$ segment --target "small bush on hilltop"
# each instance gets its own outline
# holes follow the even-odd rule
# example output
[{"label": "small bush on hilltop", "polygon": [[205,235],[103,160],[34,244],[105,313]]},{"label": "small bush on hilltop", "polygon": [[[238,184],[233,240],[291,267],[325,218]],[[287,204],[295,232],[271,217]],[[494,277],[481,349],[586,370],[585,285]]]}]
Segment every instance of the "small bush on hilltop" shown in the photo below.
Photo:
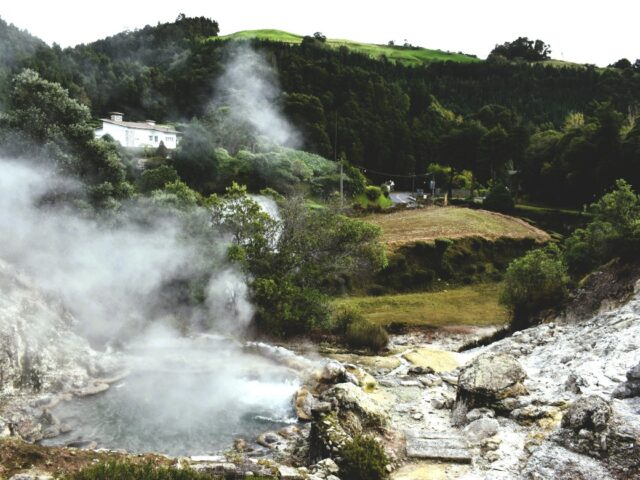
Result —
[{"label": "small bush on hilltop", "polygon": [[343,450],[342,461],[340,465],[340,475],[343,480],[382,480],[389,477],[385,468],[389,461],[382,446],[373,438],[365,436],[357,436],[347,443]]},{"label": "small bush on hilltop", "polygon": [[367,186],[365,189],[365,194],[366,196],[370,201],[374,202],[382,195],[382,191],[379,187],[375,186]]},{"label": "small bush on hilltop", "polygon": [[636,255],[638,242],[640,241],[640,200],[628,183],[623,180],[617,180],[615,189],[605,195],[590,207],[595,214],[593,220],[585,229],[577,229],[565,242],[565,258],[571,273],[575,275],[581,275],[606,262],[616,256],[627,257]]},{"label": "small bush on hilltop", "polygon": [[566,265],[559,250],[554,244],[542,249],[532,250],[522,257],[513,261],[508,267],[504,280],[504,288],[501,295],[500,301],[510,309],[513,315],[512,328],[518,329],[527,327],[527,317],[557,304],[566,297],[569,278]]},{"label": "small bush on hilltop", "polygon": [[494,211],[507,213],[513,211],[515,206],[514,201],[508,189],[503,185],[495,185],[489,192],[483,202],[483,208]]}]

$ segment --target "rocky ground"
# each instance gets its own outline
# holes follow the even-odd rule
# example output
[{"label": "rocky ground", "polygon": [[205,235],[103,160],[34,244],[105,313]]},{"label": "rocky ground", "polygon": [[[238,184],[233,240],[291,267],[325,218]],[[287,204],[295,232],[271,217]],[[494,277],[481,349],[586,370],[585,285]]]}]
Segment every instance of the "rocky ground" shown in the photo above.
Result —
[{"label": "rocky ground", "polygon": [[[416,336],[395,339],[395,364],[388,358],[349,358],[372,372],[380,387],[372,394],[389,411],[391,428],[404,434],[405,444],[397,452],[398,468],[393,475],[395,480],[444,479],[632,479],[640,476],[640,295],[637,291],[627,303],[581,320],[563,318],[523,331],[489,346],[468,351],[461,354],[435,348],[433,343],[426,345]],[[437,346],[454,347],[449,339]]]},{"label": "rocky ground", "polygon": [[[593,315],[568,315],[512,335],[488,346],[457,353],[458,347],[490,331],[445,330],[393,336],[389,355],[373,356],[331,351],[310,360],[285,349],[257,343],[245,347],[275,359],[302,374],[307,380],[292,402],[301,423],[251,439],[239,439],[224,454],[201,457],[179,458],[154,457],[153,461],[231,478],[243,477],[251,473],[285,479],[339,480],[344,446],[361,432],[374,437],[383,445],[389,456],[388,470],[394,480],[461,479],[471,480],[544,479],[640,479],[640,293],[636,289],[620,306],[607,301],[607,309]],[[5,343],[2,355],[2,385],[0,434],[35,441],[57,432],[61,427],[47,413],[47,404],[66,395],[94,394],[107,387],[113,363],[98,356],[83,340],[68,334],[70,320],[58,306],[33,292],[28,283],[5,265],[0,265],[0,286],[3,292],[0,325]],[[10,440],[0,441],[0,479],[21,472],[35,480],[113,457],[139,461],[144,458],[100,450],[67,448],[48,449]],[[29,334],[31,313],[36,318],[50,317],[40,335]],[[21,382],[37,387],[41,394],[19,395]]]}]

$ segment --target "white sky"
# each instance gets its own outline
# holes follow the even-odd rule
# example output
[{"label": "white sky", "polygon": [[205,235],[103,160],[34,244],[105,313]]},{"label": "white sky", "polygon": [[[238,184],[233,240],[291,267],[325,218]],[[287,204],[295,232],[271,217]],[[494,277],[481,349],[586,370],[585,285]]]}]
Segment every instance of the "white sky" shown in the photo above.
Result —
[{"label": "white sky", "polygon": [[624,56],[633,61],[640,56],[640,35],[638,29],[640,14],[640,0],[535,0],[525,2],[521,0],[323,0],[316,1],[293,0],[182,0],[170,2],[163,0],[111,0],[104,2],[59,0],[55,1],[1,0],[0,17],[46,41],[66,46],[90,42],[122,31],[173,20],[182,12],[189,16],[206,16],[219,22],[222,35],[248,29],[275,28],[301,34],[310,34],[319,31],[331,38],[346,38],[363,42],[382,43],[392,40],[402,43],[406,39],[412,44],[430,48],[471,53],[485,58],[494,45],[523,36],[533,39],[539,38],[552,46],[552,57],[576,62],[606,65]]}]

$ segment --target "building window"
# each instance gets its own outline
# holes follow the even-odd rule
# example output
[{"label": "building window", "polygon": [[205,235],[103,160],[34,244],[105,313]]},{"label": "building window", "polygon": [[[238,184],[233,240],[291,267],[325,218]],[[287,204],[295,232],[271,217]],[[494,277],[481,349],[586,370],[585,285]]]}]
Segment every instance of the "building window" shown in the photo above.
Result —
[{"label": "building window", "polygon": [[174,140],[175,139],[171,136],[167,136],[166,139],[167,142],[173,142]]},{"label": "building window", "polygon": [[155,136],[154,139],[155,142],[158,142],[158,136]]},{"label": "building window", "polygon": [[149,135],[149,141],[153,141],[153,135]]}]

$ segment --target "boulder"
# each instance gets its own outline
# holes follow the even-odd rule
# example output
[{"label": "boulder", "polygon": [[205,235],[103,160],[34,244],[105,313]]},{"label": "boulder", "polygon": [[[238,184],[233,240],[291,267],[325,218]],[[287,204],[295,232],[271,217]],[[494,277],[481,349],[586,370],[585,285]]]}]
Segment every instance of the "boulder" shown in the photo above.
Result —
[{"label": "boulder", "polygon": [[295,468],[288,466],[280,466],[278,469],[278,475],[281,480],[303,480],[303,475]]},{"label": "boulder", "polygon": [[522,473],[522,478],[528,480],[546,480],[550,479],[559,480],[613,480],[613,478],[606,468],[599,462],[589,457],[572,452],[550,442],[545,442],[542,446],[536,449],[530,457]]},{"label": "boulder", "polygon": [[466,436],[470,443],[476,444],[489,437],[491,437],[497,434],[499,429],[499,422],[493,418],[483,417],[485,418],[480,418],[468,424],[464,429],[465,436]]},{"label": "boulder", "polygon": [[506,414],[515,407],[516,403],[505,401],[528,393],[522,382],[526,376],[525,372],[517,360],[513,355],[501,353],[486,353],[477,357],[461,369],[458,379],[458,387],[456,401],[454,408],[454,423],[459,424],[463,423],[466,413],[473,408],[488,407],[499,413]]},{"label": "boulder", "polygon": [[338,404],[338,408],[340,412],[351,411],[355,413],[360,419],[363,425],[371,427],[381,427],[387,424],[389,419],[388,415],[385,409],[380,405],[370,396],[359,387],[350,383],[341,383],[334,386],[323,394],[322,399],[326,401],[336,400]]},{"label": "boulder", "polygon": [[562,419],[562,427],[570,429],[577,432],[584,429],[589,431],[598,432],[602,431],[606,429],[612,412],[609,403],[600,397],[594,395],[592,396],[582,397],[572,404]]},{"label": "boulder", "polygon": [[626,373],[627,381],[619,384],[613,392],[612,397],[622,399],[636,397],[640,396],[640,363],[637,364]]},{"label": "boulder", "polygon": [[319,379],[322,383],[331,384],[341,383],[345,381],[346,377],[346,370],[344,366],[339,362],[333,360],[326,363],[321,370],[319,374]]},{"label": "boulder", "polygon": [[618,478],[640,478],[640,423],[634,407],[620,402],[612,403],[598,396],[586,396],[580,398],[571,406],[562,419],[561,428],[552,438],[555,442],[572,451],[602,460],[607,466],[609,471],[614,473]]},{"label": "boulder", "polygon": [[294,400],[294,406],[298,419],[304,421],[310,421],[313,417],[312,410],[316,402],[314,397],[308,389],[303,387],[297,391]]}]

